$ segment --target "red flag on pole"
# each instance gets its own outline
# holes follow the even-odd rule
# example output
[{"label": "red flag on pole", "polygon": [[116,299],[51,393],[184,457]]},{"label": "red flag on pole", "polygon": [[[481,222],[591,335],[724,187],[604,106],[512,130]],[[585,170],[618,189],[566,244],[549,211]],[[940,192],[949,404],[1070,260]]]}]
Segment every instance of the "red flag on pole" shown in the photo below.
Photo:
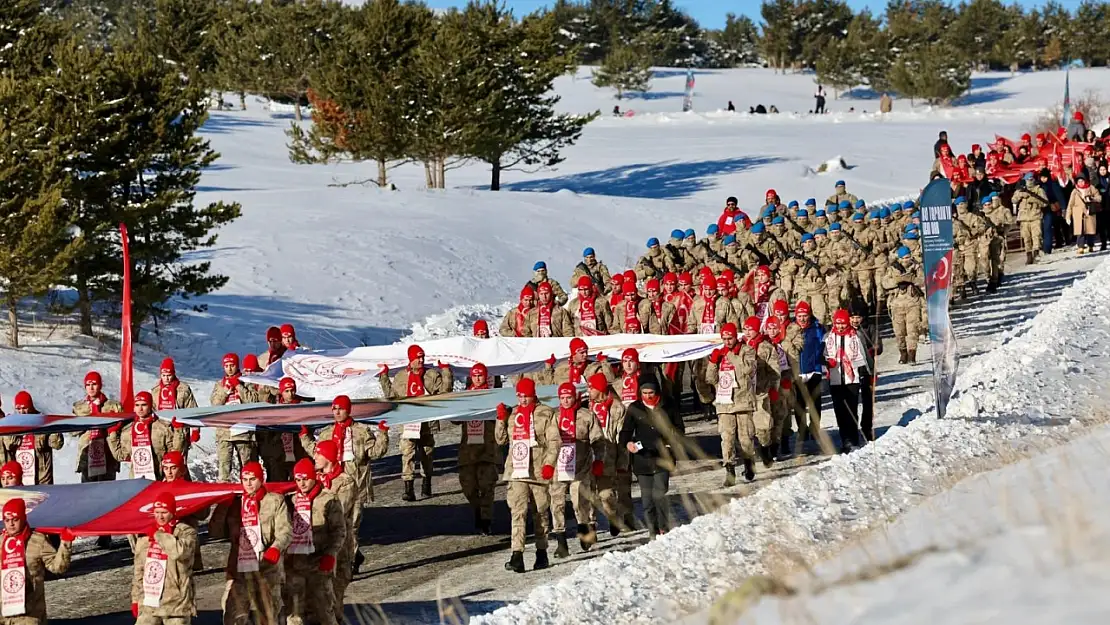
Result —
[{"label": "red flag on pole", "polygon": [[131,323],[131,266],[129,252],[129,239],[126,226],[121,223],[120,228],[122,246],[123,266],[122,306],[121,323],[121,352],[120,399],[124,413],[131,413],[134,408],[133,365],[133,357]]}]

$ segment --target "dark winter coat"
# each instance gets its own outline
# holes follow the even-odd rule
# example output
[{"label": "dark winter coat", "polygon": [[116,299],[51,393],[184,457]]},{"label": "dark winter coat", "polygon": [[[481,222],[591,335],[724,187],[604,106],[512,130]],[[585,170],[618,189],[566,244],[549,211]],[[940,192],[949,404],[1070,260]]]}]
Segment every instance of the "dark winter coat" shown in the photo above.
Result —
[{"label": "dark winter coat", "polygon": [[674,458],[671,446],[681,445],[684,432],[684,426],[676,411],[668,409],[665,403],[661,402],[654,408],[648,408],[640,399],[627,406],[625,414],[625,421],[619,437],[619,446],[624,449],[630,441],[642,444],[642,449],[636,453],[631,455],[633,472],[639,475],[647,475],[656,473],[660,470],[674,470]]},{"label": "dark winter coat", "polygon": [[825,331],[816,320],[811,319],[809,325],[804,332],[804,345],[799,358],[799,373],[804,376],[811,373],[821,373],[825,361],[823,356]]},{"label": "dark winter coat", "polygon": [[985,177],[981,180],[973,180],[966,185],[966,197],[969,203],[969,206],[976,207],[980,206],[983,198],[993,192],[998,192],[999,190],[995,184],[991,182],[988,178]]}]

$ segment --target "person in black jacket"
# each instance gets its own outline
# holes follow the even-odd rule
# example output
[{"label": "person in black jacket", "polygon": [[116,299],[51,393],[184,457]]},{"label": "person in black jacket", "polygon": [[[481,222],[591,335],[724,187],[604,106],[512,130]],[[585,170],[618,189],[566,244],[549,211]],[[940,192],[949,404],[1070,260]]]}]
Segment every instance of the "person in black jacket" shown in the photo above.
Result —
[{"label": "person in black jacket", "polygon": [[867,304],[861,300],[854,300],[850,308],[850,324],[860,338],[865,350],[867,365],[866,369],[860,371],[860,394],[862,406],[860,428],[866,441],[875,441],[873,425],[874,407],[873,389],[876,376],[876,361],[878,356],[882,354],[882,340],[879,329],[867,323]]},{"label": "person in black jacket", "polygon": [[967,198],[969,206],[977,207],[981,205],[983,198],[987,197],[990,193],[1000,191],[1000,189],[986,177],[986,173],[984,168],[977,168],[973,175],[974,179],[966,185],[964,196]]},{"label": "person in black jacket", "polygon": [[619,444],[626,447],[631,454],[633,470],[640,486],[642,507],[650,538],[664,533],[670,529],[670,508],[667,496],[670,473],[674,466],[674,448],[681,449],[683,433],[682,421],[673,407],[663,402],[658,384],[653,381],[644,381],[639,388],[640,398],[628,406],[619,439]]},{"label": "person in black jacket", "polygon": [[946,131],[940,131],[938,137],[939,137],[937,141],[934,145],[934,158],[939,158],[941,153],[940,149],[942,145],[948,144],[948,136]]}]

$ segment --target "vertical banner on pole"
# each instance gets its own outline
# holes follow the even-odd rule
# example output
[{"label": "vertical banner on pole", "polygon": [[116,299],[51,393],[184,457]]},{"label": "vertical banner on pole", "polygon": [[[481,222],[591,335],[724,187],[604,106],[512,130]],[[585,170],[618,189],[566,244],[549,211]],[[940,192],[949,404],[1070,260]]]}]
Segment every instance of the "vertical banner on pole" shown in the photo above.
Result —
[{"label": "vertical banner on pole", "polygon": [[950,287],[953,257],[953,231],[950,181],[942,177],[930,183],[924,190],[920,199],[922,241],[929,333],[938,416],[943,418],[954,387],[958,365],[958,350],[949,315]]},{"label": "vertical banner on pole", "polygon": [[1064,128],[1068,126],[1071,116],[1070,87],[1070,68],[1066,71],[1065,86],[1063,101],[1062,120],[1061,118],[1060,126]]},{"label": "vertical banner on pole", "polygon": [[123,275],[121,317],[121,364],[120,387],[120,401],[126,414],[134,410],[133,368],[133,357],[131,325],[132,321],[131,308],[131,265],[129,251],[129,239],[127,230],[125,225],[121,223],[120,228],[123,263]]},{"label": "vertical banner on pole", "polygon": [[692,100],[695,83],[695,78],[693,68],[687,68],[685,91],[683,103],[683,112],[687,112],[692,110]]}]

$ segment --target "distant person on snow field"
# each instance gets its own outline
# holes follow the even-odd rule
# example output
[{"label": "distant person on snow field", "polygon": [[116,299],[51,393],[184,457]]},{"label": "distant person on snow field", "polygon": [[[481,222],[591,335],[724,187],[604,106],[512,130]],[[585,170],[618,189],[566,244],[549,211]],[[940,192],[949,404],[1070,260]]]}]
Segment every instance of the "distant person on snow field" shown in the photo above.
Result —
[{"label": "distant person on snow field", "polygon": [[822,85],[818,85],[817,89],[815,93],[816,105],[814,111],[815,114],[825,114],[826,93]]},{"label": "distant person on snow field", "polygon": [[892,111],[893,101],[891,97],[888,93],[884,93],[880,99],[880,112],[886,114],[884,113],[889,113]]},{"label": "distant person on snow field", "polygon": [[732,101],[730,101],[732,100],[728,101],[727,110],[730,112],[735,112],[735,107]]}]

